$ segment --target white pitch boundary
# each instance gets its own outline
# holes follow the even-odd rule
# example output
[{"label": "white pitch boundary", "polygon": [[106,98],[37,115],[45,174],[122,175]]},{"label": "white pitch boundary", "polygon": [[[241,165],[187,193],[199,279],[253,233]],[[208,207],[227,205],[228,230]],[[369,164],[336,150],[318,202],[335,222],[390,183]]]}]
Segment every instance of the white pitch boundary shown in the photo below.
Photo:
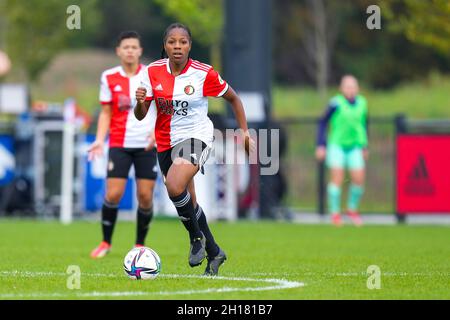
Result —
[{"label": "white pitch boundary", "polygon": [[[93,291],[84,293],[71,291],[66,293],[32,293],[16,294],[12,293],[8,294],[0,294],[0,298],[9,299],[33,298],[37,299],[45,297],[52,298],[64,298],[79,297],[77,298],[120,297],[142,296],[151,295],[187,295],[211,293],[246,292],[278,290],[302,287],[306,285],[301,282],[290,281],[283,279],[263,279],[244,277],[226,277],[222,276],[210,277],[195,275],[169,274],[161,274],[157,277],[173,279],[182,278],[189,278],[216,281],[218,280],[227,281],[262,282],[272,284],[271,286],[249,287],[238,288],[234,287],[210,288],[199,290],[165,291],[156,291],[152,292],[138,291],[124,291],[102,292]],[[69,275],[65,273],[51,272],[40,272],[16,271],[0,271],[0,277],[8,277],[12,276],[19,277],[30,277],[61,276],[68,277]],[[106,277],[116,278],[120,276],[114,274],[87,273],[82,273],[81,276]]]}]

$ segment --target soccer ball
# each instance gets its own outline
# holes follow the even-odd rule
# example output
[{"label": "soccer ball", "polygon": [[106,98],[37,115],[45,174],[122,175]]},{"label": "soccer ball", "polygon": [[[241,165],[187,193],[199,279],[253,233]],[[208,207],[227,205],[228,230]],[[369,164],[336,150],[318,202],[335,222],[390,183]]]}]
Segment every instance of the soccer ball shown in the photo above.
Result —
[{"label": "soccer ball", "polygon": [[124,270],[127,276],[132,279],[141,280],[155,279],[160,272],[161,268],[161,262],[160,258],[157,253],[153,250],[147,247],[137,247],[139,248],[134,248],[127,253],[124,259]]}]

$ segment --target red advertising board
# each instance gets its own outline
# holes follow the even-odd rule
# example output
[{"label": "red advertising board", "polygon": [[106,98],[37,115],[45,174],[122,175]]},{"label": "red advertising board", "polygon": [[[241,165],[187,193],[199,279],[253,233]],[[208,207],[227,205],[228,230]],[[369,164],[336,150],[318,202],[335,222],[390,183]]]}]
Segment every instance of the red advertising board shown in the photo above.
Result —
[{"label": "red advertising board", "polygon": [[428,134],[424,135],[420,134],[405,134],[397,136],[396,181],[396,186],[397,212],[402,214],[427,213],[450,213],[450,135]]}]

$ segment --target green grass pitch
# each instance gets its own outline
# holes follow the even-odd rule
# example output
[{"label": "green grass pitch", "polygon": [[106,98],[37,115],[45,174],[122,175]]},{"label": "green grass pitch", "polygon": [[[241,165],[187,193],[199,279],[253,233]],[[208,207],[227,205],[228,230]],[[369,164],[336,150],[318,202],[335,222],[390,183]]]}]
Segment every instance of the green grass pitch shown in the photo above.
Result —
[{"label": "green grass pitch", "polygon": [[[220,271],[220,276],[216,278],[202,278],[206,262],[201,267],[189,268],[187,260],[189,245],[186,231],[178,220],[154,219],[146,244],[160,255],[162,262],[162,272],[156,280],[136,281],[127,278],[122,269],[123,258],[133,244],[135,236],[135,224],[131,222],[118,222],[114,235],[112,252],[103,260],[92,260],[89,256],[90,251],[100,241],[100,224],[92,222],[76,222],[66,227],[58,223],[26,220],[0,220],[0,299],[224,299],[397,299],[450,299],[450,228],[442,226],[366,226],[359,228],[348,225],[338,229],[330,225],[303,225],[280,222],[260,222],[212,223],[211,227],[219,244],[223,247],[229,258]],[[71,283],[71,275],[66,273],[69,265],[76,265],[81,269],[80,289],[68,289],[67,282]],[[381,272],[379,289],[369,289],[367,284],[375,284],[366,269],[372,265],[378,266]]]}]

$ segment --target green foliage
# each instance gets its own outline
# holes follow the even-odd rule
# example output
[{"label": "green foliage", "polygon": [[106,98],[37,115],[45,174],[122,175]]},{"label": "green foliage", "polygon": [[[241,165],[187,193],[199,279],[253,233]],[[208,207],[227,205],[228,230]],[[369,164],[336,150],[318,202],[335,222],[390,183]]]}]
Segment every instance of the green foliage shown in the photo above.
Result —
[{"label": "green foliage", "polygon": [[[96,1],[86,0],[73,1],[71,0],[48,0],[44,1],[36,0],[23,1],[5,0],[1,2],[0,15],[7,27],[5,43],[6,48],[13,61],[13,64],[19,65],[24,68],[30,79],[36,79],[40,73],[44,70],[53,57],[60,51],[69,47],[83,44],[92,36],[100,22],[99,16],[96,10]],[[66,25],[66,21],[69,16],[66,12],[68,6],[75,4],[81,7],[81,30],[69,30]]]},{"label": "green foliage", "polygon": [[[170,22],[179,21],[191,27],[194,42],[192,52],[193,57],[211,64],[220,71],[224,18],[223,0],[134,0],[122,1],[100,0],[0,0],[0,45],[11,57],[13,64],[13,73],[16,79],[22,68],[31,80],[36,80],[58,52],[68,49],[89,47],[113,49],[118,34],[124,30],[136,30],[141,34],[145,55],[153,60],[160,56],[162,33]],[[334,39],[330,46],[330,83],[336,84],[343,73],[352,73],[373,88],[392,88],[404,81],[408,82],[426,77],[432,72],[450,73],[450,9],[449,0],[378,0],[358,0],[342,3],[338,0],[325,2],[329,20],[327,27]],[[311,74],[311,58],[315,50],[308,50],[306,44],[313,48],[313,18],[309,0],[277,0],[277,5],[273,5],[273,73],[276,82],[286,85],[312,85],[315,81]],[[366,26],[367,7],[374,3],[382,6],[382,30],[368,30]],[[82,13],[81,21],[82,29],[69,31],[66,27],[67,7],[72,4],[80,6]]]},{"label": "green foliage", "polygon": [[165,14],[174,18],[178,21],[188,26],[192,32],[194,44],[197,40],[202,46],[209,47],[209,61],[220,73],[221,65],[221,56],[220,47],[222,42],[222,38],[224,19],[222,0],[174,0],[170,1],[160,0],[155,0],[162,8]]},{"label": "green foliage", "polygon": [[173,0],[169,1],[163,0],[155,0],[163,9],[166,14],[173,17],[182,23],[186,24],[191,29],[194,38],[204,45],[211,45],[216,42],[220,42],[223,25],[222,0]]},{"label": "green foliage", "polygon": [[346,73],[353,73],[361,80],[373,88],[382,89],[392,88],[402,82],[420,81],[434,71],[444,73],[450,71],[450,57],[437,53],[434,49],[410,41],[401,33],[387,32],[391,23],[382,18],[382,30],[369,30],[360,22],[365,22],[368,16],[365,12],[365,8],[361,6],[360,10],[353,9],[349,14],[347,19],[340,29],[339,39],[334,56],[337,76]]},{"label": "green foliage", "polygon": [[402,33],[411,41],[431,48],[447,56],[450,51],[450,2],[447,0],[433,0],[429,1],[413,0],[386,0],[381,2],[382,12],[389,21],[389,30],[395,33]]},{"label": "green foliage", "polygon": [[[331,55],[331,83],[338,83],[340,75],[351,72],[374,88],[392,88],[404,81],[410,82],[422,78],[435,71],[446,73],[450,71],[450,47],[450,27],[449,0],[437,0],[430,1],[414,0],[389,0],[383,1],[356,0],[349,2],[339,0],[337,9],[331,10],[328,25],[336,35],[336,43]],[[278,0],[274,10],[274,56],[277,60],[274,64],[274,72],[277,82],[288,85],[297,84],[311,85],[315,82],[307,71],[309,62],[304,43],[315,36],[306,27],[311,19],[311,15],[305,8],[308,0],[291,1],[287,0]],[[365,26],[369,16],[366,12],[368,5],[379,4],[382,10],[381,30],[370,30]],[[334,2],[327,0],[326,4],[329,8]]]}]

